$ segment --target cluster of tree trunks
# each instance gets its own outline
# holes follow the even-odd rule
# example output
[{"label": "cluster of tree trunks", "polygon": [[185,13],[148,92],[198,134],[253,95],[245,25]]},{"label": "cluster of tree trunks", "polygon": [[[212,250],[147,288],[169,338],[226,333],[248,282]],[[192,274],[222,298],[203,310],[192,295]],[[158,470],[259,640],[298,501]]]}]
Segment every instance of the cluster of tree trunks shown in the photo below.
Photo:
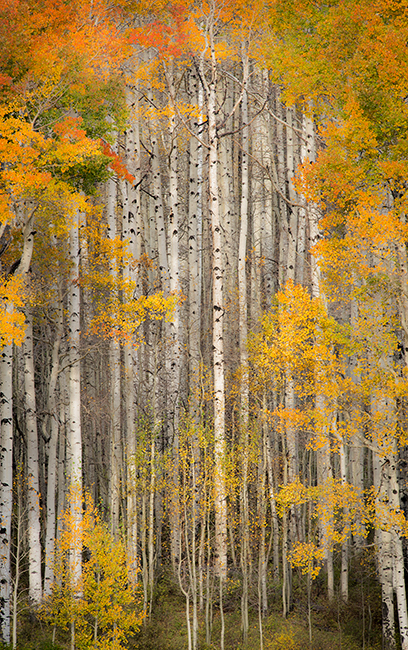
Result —
[{"label": "cluster of tree trunks", "polygon": [[[403,650],[408,649],[408,625],[404,571],[405,531],[400,509],[403,505],[405,394],[385,387],[384,378],[405,376],[405,349],[398,359],[391,338],[406,314],[388,290],[398,270],[406,281],[406,249],[402,247],[387,280],[331,303],[321,291],[326,269],[313,249],[320,239],[318,207],[295,189],[294,178],[299,164],[315,161],[317,144],[313,115],[283,104],[280,89],[250,56],[246,41],[234,59],[217,57],[217,18],[210,13],[204,30],[206,47],[192,58],[190,67],[146,51],[133,56],[125,76],[128,117],[125,130],[116,133],[113,148],[132,177],[112,175],[93,200],[99,218],[77,206],[72,212],[69,232],[50,235],[30,202],[19,208],[13,226],[22,236],[22,257],[16,273],[24,279],[31,295],[27,302],[24,346],[5,345],[1,350],[0,619],[3,641],[10,642],[10,603],[17,617],[17,593],[21,571],[28,569],[30,605],[37,607],[52,588],[54,552],[65,507],[70,507],[74,526],[81,526],[83,490],[89,491],[111,523],[113,533],[126,535],[131,582],[142,582],[146,612],[152,611],[155,580],[167,563],[185,597],[190,649],[197,649],[199,610],[205,613],[206,639],[210,643],[214,603],[223,621],[223,598],[228,578],[239,576],[244,641],[248,635],[250,594],[257,594],[261,637],[271,579],[282,586],[283,616],[293,608],[292,575],[296,545],[313,543],[326,577],[329,600],[338,592],[347,601],[350,563],[367,545],[361,508],[339,542],[333,532],[340,521],[352,521],[330,501],[337,485],[350,486],[363,504],[364,490],[373,487],[377,573],[382,588],[384,648],[394,649],[397,629]],[[288,349],[265,374],[253,337],[266,335],[262,317],[280,310],[277,294],[288,296],[296,284],[321,306],[330,321],[357,330],[365,321],[361,347],[342,356],[348,392],[335,394],[328,380],[327,360],[319,358],[319,322],[306,341],[315,356],[306,369],[289,360],[303,341],[287,340]],[[131,331],[124,331],[122,307],[127,284],[132,286],[131,302],[162,292],[167,315],[148,310]],[[316,502],[298,497],[282,507],[279,491],[290,486],[322,487]],[[80,544],[70,553],[74,584],[80,584],[82,550]],[[368,264],[376,265],[375,255],[366,241]],[[339,586],[334,579],[335,561],[342,565]],[[293,319],[304,307],[292,300]],[[312,514],[317,502],[320,515],[317,526]],[[355,276],[353,285],[362,288],[365,279]],[[49,251],[61,251],[50,263]],[[307,578],[309,586],[314,565],[312,560]]]}]

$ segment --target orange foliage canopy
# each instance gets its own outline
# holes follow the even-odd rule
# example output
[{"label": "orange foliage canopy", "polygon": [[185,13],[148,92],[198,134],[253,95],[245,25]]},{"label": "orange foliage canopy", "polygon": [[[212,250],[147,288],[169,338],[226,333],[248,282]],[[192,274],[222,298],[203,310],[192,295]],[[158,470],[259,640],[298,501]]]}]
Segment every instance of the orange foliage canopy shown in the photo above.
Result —
[{"label": "orange foliage canopy", "polygon": [[[39,219],[47,212],[47,206],[59,206],[50,209],[59,220],[64,215],[68,230],[72,210],[82,202],[80,193],[91,191],[96,182],[106,177],[106,169],[113,157],[104,154],[98,138],[106,138],[118,122],[124,103],[119,66],[130,50],[120,32],[121,6],[101,0],[86,1],[78,0],[7,0],[0,5],[0,187],[1,233],[8,222],[15,233],[24,231],[29,212]],[[0,323],[3,340],[7,339],[7,329]],[[18,307],[18,297],[15,293],[14,306]]]},{"label": "orange foliage canopy", "polygon": [[324,3],[317,0],[273,0],[270,6],[270,24],[272,29],[264,43],[264,52],[274,72],[276,80],[284,83],[286,100],[300,104],[306,111],[313,112],[318,124],[320,143],[324,142],[313,165],[306,160],[300,170],[299,190],[309,199],[319,203],[324,215],[320,224],[327,239],[319,244],[319,251],[331,274],[331,289],[338,293],[336,286],[346,279],[351,290],[355,274],[366,279],[371,275],[390,271],[395,247],[405,246],[408,236],[405,216],[408,209],[408,73],[408,5],[394,0],[340,0]]}]

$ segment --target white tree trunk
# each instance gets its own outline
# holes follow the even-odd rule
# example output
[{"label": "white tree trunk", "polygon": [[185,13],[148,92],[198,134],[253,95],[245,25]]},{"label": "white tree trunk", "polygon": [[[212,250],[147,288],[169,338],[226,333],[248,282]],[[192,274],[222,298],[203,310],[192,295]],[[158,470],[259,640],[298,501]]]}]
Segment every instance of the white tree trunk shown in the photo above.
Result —
[{"label": "white tree trunk", "polygon": [[195,137],[190,137],[189,183],[189,219],[188,242],[189,288],[188,294],[189,300],[189,317],[188,336],[190,407],[191,416],[198,422],[199,410],[199,385],[201,352],[200,348],[201,302],[201,253],[200,249],[202,220],[201,207],[202,164],[201,160],[202,156],[201,145]]},{"label": "white tree trunk", "polygon": [[[392,545],[392,536],[391,531],[377,527],[375,533],[375,538],[377,546],[377,566],[379,578],[381,586],[382,612],[382,626],[383,646],[384,650],[396,650],[394,609],[393,586],[393,568]],[[385,489],[382,483],[382,478],[381,459],[375,454],[373,454],[373,466],[374,484],[377,491]],[[385,497],[388,498],[388,493]]]},{"label": "white tree trunk", "polygon": [[[122,225],[123,239],[129,241],[129,251],[132,257],[131,261],[124,265],[123,274],[125,281],[136,282],[136,287],[134,296],[137,300],[142,292],[139,269],[136,265],[142,254],[142,231],[140,184],[141,182],[140,127],[139,104],[135,93],[128,89],[127,102],[131,112],[130,125],[126,132],[126,164],[129,171],[134,177],[133,185],[128,185],[127,181],[122,181],[123,220]],[[136,475],[137,469],[135,463],[136,442],[135,421],[136,414],[135,403],[135,383],[137,371],[137,351],[134,350],[133,341],[129,341],[124,344],[124,384],[126,417],[127,489],[127,522],[129,578],[133,584],[137,583],[139,572],[138,549],[138,498],[136,488]]]},{"label": "white tree trunk", "polygon": [[[317,450],[317,472],[318,484],[323,485],[332,477],[330,450],[330,444],[328,438],[329,426],[326,420],[326,398],[320,391],[320,380],[317,372],[315,379],[316,388],[315,405],[317,417],[321,419],[320,427],[322,427],[327,437],[327,442]],[[322,543],[324,547],[327,575],[328,595],[329,601],[334,599],[334,580],[333,553],[327,533],[328,527],[326,522],[322,520],[319,524]],[[310,162],[314,162],[316,156],[314,124],[312,117],[304,117],[303,128],[303,136],[306,142],[306,148],[304,152]],[[319,238],[319,229],[317,208],[312,202],[307,207],[307,213],[309,229],[309,243],[311,248],[316,244]],[[321,292],[321,269],[319,261],[316,255],[312,254],[311,259],[311,281],[312,297],[317,298],[323,298]]]},{"label": "white tree trunk", "polygon": [[81,379],[80,356],[80,295],[79,276],[80,254],[79,227],[80,216],[77,210],[73,216],[73,221],[70,234],[70,250],[71,268],[68,295],[69,356],[70,364],[70,370],[68,391],[69,397],[69,427],[68,436],[70,491],[70,504],[73,534],[70,555],[71,584],[75,594],[79,593],[82,569],[82,535],[81,531],[82,517],[82,444],[81,421]]},{"label": "white tree trunk", "polygon": [[212,50],[212,60],[211,79],[209,84],[207,109],[209,141],[209,210],[211,222],[212,242],[213,316],[213,375],[214,397],[214,453],[215,457],[214,476],[215,522],[216,566],[217,572],[222,581],[227,577],[227,506],[225,468],[225,403],[223,330],[224,314],[223,291],[223,267],[221,233],[219,210],[218,192],[216,108],[216,82],[217,78],[214,45],[214,37],[211,29],[210,38]]},{"label": "white tree trunk", "polygon": [[13,359],[13,345],[7,345],[1,350],[0,363],[0,415],[1,419],[0,440],[0,564],[0,631],[2,640],[6,644],[10,644],[10,611],[11,589],[11,573],[10,558],[13,481],[13,404],[12,381]]},{"label": "white tree trunk", "polygon": [[56,390],[59,368],[59,352],[63,329],[62,309],[60,305],[57,306],[58,315],[57,329],[53,346],[50,378],[48,388],[48,411],[49,431],[47,477],[47,514],[45,544],[44,594],[48,595],[51,593],[54,576],[53,564],[54,560],[54,553],[56,530],[56,489],[62,489],[58,482],[57,453],[59,438],[59,415],[57,411],[56,398]]},{"label": "white tree trunk", "polygon": [[[402,650],[408,650],[408,620],[406,591],[404,575],[404,559],[401,538],[401,532],[391,521],[385,529],[377,532],[380,542],[378,552],[379,573],[382,586],[383,602],[383,634],[386,643],[390,643],[393,635],[393,621],[389,610],[391,605],[388,601],[390,597],[390,582],[396,597],[400,641]],[[394,399],[389,397],[381,390],[374,397],[372,405],[374,420],[374,436],[384,450],[380,458],[373,458],[373,462],[376,472],[377,504],[380,514],[385,502],[390,509],[390,519],[393,512],[400,510],[400,493],[397,472],[398,455],[395,426],[396,422],[395,405]]]},{"label": "white tree trunk", "polygon": [[[245,86],[241,104],[242,124],[241,183],[241,201],[238,264],[239,333],[240,371],[241,372],[240,391],[241,406],[240,411],[241,446],[242,460],[241,519],[241,565],[243,581],[241,603],[241,612],[243,640],[246,644],[248,634],[249,624],[248,606],[250,551],[249,544],[248,474],[248,457],[249,391],[248,356],[247,345],[248,326],[247,317],[247,270],[246,266],[249,210],[249,162],[248,103],[247,90]],[[247,53],[243,54],[243,79],[247,80],[249,64]]]},{"label": "white tree trunk", "polygon": [[34,378],[33,337],[33,330],[32,315],[29,311],[26,318],[26,332],[23,346],[24,366],[25,406],[27,437],[27,469],[28,491],[28,531],[29,553],[29,597],[31,602],[35,607],[40,604],[42,597],[41,570],[41,544],[40,515],[39,472],[36,402]]},{"label": "white tree trunk", "polygon": [[[172,461],[171,519],[172,531],[172,540],[175,562],[178,567],[180,559],[181,531],[179,497],[179,425],[180,411],[179,406],[181,350],[180,345],[180,307],[178,301],[174,307],[172,319],[168,325],[169,337],[169,348],[166,360],[168,378],[167,407],[173,456]],[[180,294],[179,271],[179,209],[178,186],[178,151],[176,122],[173,101],[171,99],[171,109],[172,113],[169,123],[169,138],[170,142],[169,163],[169,211],[168,230],[169,252],[169,291],[179,299]],[[171,63],[168,73],[168,82],[170,90],[170,97],[174,98],[175,94],[172,65]]]},{"label": "white tree trunk", "polygon": [[297,244],[297,229],[298,225],[297,214],[297,208],[291,204],[296,203],[296,195],[293,183],[293,179],[295,175],[295,152],[294,150],[295,134],[293,130],[293,118],[294,108],[286,108],[286,111],[282,111],[288,125],[286,128],[286,145],[287,159],[286,163],[288,183],[288,197],[290,202],[287,206],[288,247],[288,257],[286,267],[286,278],[294,281],[296,276],[297,258],[296,254]]},{"label": "white tree trunk", "polygon": [[[115,335],[109,342],[110,400],[111,447],[110,478],[110,501],[111,529],[114,535],[118,534],[121,485],[122,451],[121,440],[121,392],[120,369],[120,343]],[[116,220],[117,198],[117,177],[108,179],[107,190],[107,216],[108,236],[111,241],[115,240],[117,233]],[[116,261],[111,259],[110,266],[110,276],[112,284],[112,295],[114,303],[118,300],[116,287],[118,271]]]}]

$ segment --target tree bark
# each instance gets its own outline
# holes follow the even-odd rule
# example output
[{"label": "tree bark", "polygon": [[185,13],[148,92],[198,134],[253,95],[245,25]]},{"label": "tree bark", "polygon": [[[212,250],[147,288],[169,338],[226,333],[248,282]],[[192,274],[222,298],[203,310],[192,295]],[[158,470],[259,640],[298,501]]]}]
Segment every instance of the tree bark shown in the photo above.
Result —
[{"label": "tree bark", "polygon": [[81,378],[80,355],[80,337],[81,329],[80,316],[81,312],[79,276],[80,264],[80,248],[79,229],[80,217],[79,212],[75,211],[70,233],[70,256],[71,264],[70,281],[68,291],[68,314],[70,371],[68,391],[69,395],[69,430],[68,434],[70,505],[72,524],[72,540],[70,554],[71,585],[75,596],[79,594],[82,570],[82,440],[81,417]]},{"label": "tree bark", "polygon": [[11,545],[11,528],[13,493],[13,387],[12,379],[13,361],[13,345],[5,345],[1,351],[0,364],[0,412],[1,416],[0,445],[0,507],[1,513],[0,540],[1,547],[0,560],[0,630],[2,639],[5,644],[10,644],[10,606],[12,586],[11,581],[10,549]]},{"label": "tree bark", "polygon": [[33,335],[33,324],[32,315],[29,311],[26,317],[26,332],[23,346],[24,366],[25,406],[27,437],[27,468],[28,490],[28,531],[29,553],[29,597],[32,604],[37,607],[42,599],[41,568],[41,549],[40,510],[38,440],[36,402],[34,378]]}]

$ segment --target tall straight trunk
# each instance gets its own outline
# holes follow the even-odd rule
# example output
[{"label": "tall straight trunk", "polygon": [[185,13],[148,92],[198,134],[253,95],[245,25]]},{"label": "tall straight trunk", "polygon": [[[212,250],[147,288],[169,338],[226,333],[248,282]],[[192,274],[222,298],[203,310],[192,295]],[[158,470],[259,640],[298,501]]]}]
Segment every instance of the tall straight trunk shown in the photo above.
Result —
[{"label": "tall straight trunk", "polygon": [[56,396],[56,391],[59,368],[59,355],[60,347],[63,331],[63,317],[61,303],[57,307],[57,328],[52,353],[50,379],[49,379],[47,400],[48,404],[48,415],[49,431],[47,477],[47,514],[45,544],[44,594],[48,595],[51,593],[54,576],[53,566],[56,529],[56,489],[63,489],[58,483],[57,453],[59,437],[59,415],[57,411]]},{"label": "tall straight trunk", "polygon": [[10,644],[10,624],[11,578],[10,549],[11,545],[11,527],[13,496],[13,398],[12,383],[13,361],[13,345],[5,345],[1,351],[0,362],[0,414],[1,418],[0,441],[0,507],[1,515],[0,538],[1,549],[0,558],[0,631],[2,640],[6,644]]},{"label": "tall straight trunk", "polygon": [[[110,504],[111,530],[115,536],[119,527],[121,483],[122,451],[121,444],[121,390],[120,367],[120,343],[116,337],[112,337],[109,342],[110,403],[110,433],[111,437],[110,444]],[[109,240],[114,241],[117,235],[116,217],[117,201],[117,177],[108,179],[107,190],[107,223]],[[118,271],[116,259],[110,261],[110,276],[112,284],[111,290],[114,306],[118,299],[116,284],[117,284]]]},{"label": "tall straight trunk", "polygon": [[286,146],[285,129],[283,124],[285,116],[284,108],[281,102],[281,93],[279,88],[275,86],[275,110],[279,119],[275,122],[276,171],[276,184],[279,191],[276,198],[278,203],[280,232],[279,253],[279,286],[283,287],[285,283],[292,275],[293,268],[289,268],[293,261],[293,249],[291,259],[289,255],[289,223],[288,206],[285,200],[286,194]]},{"label": "tall straight trunk", "polygon": [[[246,88],[243,94],[241,106],[242,120],[242,146],[241,169],[241,200],[238,263],[239,322],[239,345],[241,372],[240,396],[241,400],[241,422],[243,431],[247,431],[249,412],[249,385],[247,339],[248,332],[247,311],[247,250],[249,207],[249,156],[248,99]],[[247,53],[244,53],[243,64],[243,78],[247,80],[248,74],[249,62]]]},{"label": "tall straight trunk", "polygon": [[[169,128],[170,145],[169,162],[169,206],[170,210],[168,228],[169,250],[169,288],[171,293],[178,297],[180,293],[179,270],[179,220],[178,155],[177,132],[175,114],[170,117]],[[174,441],[177,446],[179,418],[180,363],[180,309],[178,301],[174,308],[172,319],[170,323],[170,342],[171,348],[169,356],[169,387],[168,404],[170,401],[170,413],[172,417],[171,427]],[[169,75],[170,95],[174,98],[174,88],[173,73],[171,68]]]},{"label": "tall straight trunk", "polygon": [[[142,255],[142,246],[143,226],[141,214],[141,195],[140,191],[141,175],[141,156],[139,104],[136,94],[132,89],[128,88],[127,101],[131,111],[130,124],[125,136],[126,158],[126,166],[134,178],[133,184],[129,184],[123,180],[121,184],[123,201],[122,226],[123,240],[128,240],[131,260],[124,264],[123,275],[125,281],[136,283],[134,298],[138,299],[142,293],[140,268],[136,265]],[[135,421],[136,414],[135,403],[135,390],[138,356],[139,351],[134,349],[132,340],[124,343],[124,382],[126,429],[126,452],[127,492],[127,523],[129,578],[134,585],[137,581],[139,572],[138,549],[138,499],[136,483],[136,473],[137,469],[135,463],[136,444]]]},{"label": "tall straight trunk", "polygon": [[[267,208],[265,199],[267,192],[267,182],[264,171],[267,164],[265,153],[267,138],[267,132],[265,126],[265,115],[261,113],[252,120],[251,136],[249,140],[249,148],[253,162],[250,175],[251,186],[250,193],[251,201],[250,208],[252,225],[251,232],[251,247],[252,251],[251,258],[250,304],[249,322],[254,326],[261,321],[263,302],[266,306],[265,293],[262,297],[262,289],[265,289],[265,271],[270,262],[264,254],[265,224],[267,217],[266,212]],[[250,90],[258,92],[263,96],[263,74],[258,70],[250,86]]]},{"label": "tall straight trunk", "polygon": [[155,220],[154,229],[157,234],[157,239],[159,266],[162,290],[166,293],[169,291],[169,271],[167,249],[167,241],[165,220],[164,213],[162,178],[160,167],[160,158],[158,136],[155,132],[152,136],[152,160],[151,158],[153,181],[154,205]]},{"label": "tall straight trunk", "polygon": [[[299,472],[298,445],[296,427],[289,421],[286,425],[286,447],[288,470],[288,481],[292,483]],[[293,412],[296,406],[294,383],[293,377],[289,369],[286,371],[285,390],[285,409],[289,412]]]},{"label": "tall straight trunk", "polygon": [[[394,605],[393,586],[392,534],[389,530],[377,527],[375,533],[375,540],[378,548],[377,555],[377,567],[379,579],[381,586],[382,612],[382,641],[384,650],[396,650]],[[373,465],[374,485],[379,492],[382,483],[382,477],[381,460],[374,452],[373,457]]]},{"label": "tall straight trunk", "polygon": [[[262,152],[261,159],[264,169],[270,170],[265,178],[261,179],[262,185],[262,209],[261,232],[261,247],[263,262],[263,297],[266,310],[271,307],[273,297],[277,289],[277,260],[275,256],[276,245],[276,241],[279,237],[277,217],[275,208],[276,198],[276,192],[273,191],[273,183],[272,183],[274,164],[273,155],[273,142],[271,118],[268,112],[258,118],[261,120],[260,129],[256,131],[262,139]],[[261,94],[264,96],[270,96],[270,83],[268,70],[262,71],[261,88]]]},{"label": "tall straight trunk", "polygon": [[297,235],[298,221],[297,208],[292,204],[296,202],[296,193],[294,188],[293,181],[295,174],[295,133],[292,127],[293,123],[294,108],[287,108],[281,113],[285,116],[287,125],[286,130],[286,147],[288,190],[288,197],[290,202],[287,206],[288,249],[288,257],[286,267],[286,278],[294,281],[296,276],[297,258],[296,254],[297,242]]},{"label": "tall straight trunk", "polygon": [[[340,586],[341,598],[347,604],[349,595],[348,580],[349,573],[348,568],[348,546],[349,540],[347,539],[342,543],[341,554],[341,565]],[[340,470],[342,484],[347,486],[347,468],[346,449],[342,438],[339,442]],[[348,509],[344,509],[346,517],[349,513]]]},{"label": "tall straight trunk", "polygon": [[214,398],[214,454],[215,458],[214,473],[216,569],[221,582],[226,579],[227,573],[227,503],[225,469],[225,455],[226,451],[225,430],[225,392],[223,326],[224,320],[223,285],[223,267],[221,233],[218,194],[218,162],[217,147],[216,104],[217,62],[216,64],[213,24],[210,28],[211,57],[211,77],[207,91],[207,106],[209,149],[209,171],[208,175],[209,189],[209,210],[211,223],[212,241],[212,271],[213,291],[212,296],[213,318],[213,376]]},{"label": "tall straight trunk", "polygon": [[[170,150],[169,155],[169,212],[168,229],[169,251],[169,291],[178,298],[173,311],[172,320],[168,325],[169,335],[169,349],[166,361],[168,378],[167,405],[170,428],[172,451],[172,498],[171,515],[174,541],[175,562],[179,564],[181,549],[181,527],[179,507],[179,423],[180,415],[179,402],[180,380],[180,359],[181,355],[180,340],[180,307],[178,301],[180,292],[179,273],[179,224],[178,171],[178,154],[177,133],[174,106],[171,105],[172,113],[169,123]],[[169,65],[168,78],[171,98],[174,98],[173,64]]]},{"label": "tall straight trunk", "polygon": [[[202,144],[192,135],[189,144],[189,190],[188,245],[188,257],[189,279],[188,295],[189,315],[188,338],[189,369],[188,367],[189,381],[190,416],[198,423],[200,402],[199,391],[201,352],[201,262],[202,218]],[[193,76],[193,91],[198,98],[199,107],[201,108],[201,93],[196,89],[197,77]]]},{"label": "tall straight trunk", "polygon": [[[1,412],[0,480],[1,544],[2,551],[0,555],[0,627],[3,639],[8,644],[10,640],[10,623],[11,571],[10,560],[13,475],[13,345],[5,345],[2,351],[0,373]],[[38,461],[38,437],[34,448],[34,437],[36,437],[36,419],[34,381],[34,370],[32,365],[30,397],[34,399],[33,404],[29,398],[27,406],[31,409],[28,415],[28,456],[32,455],[29,470],[34,471],[33,479],[29,485],[30,497],[35,490],[37,494],[36,503],[32,497],[29,505],[35,507],[32,516],[35,531],[30,541],[30,597],[35,605],[40,603],[42,593],[41,584],[41,554],[39,526]],[[16,274],[25,277],[30,267],[34,243],[34,218],[37,206],[29,203],[24,205],[25,221],[23,232],[23,250]],[[36,551],[33,550],[33,538],[38,536],[38,543]],[[14,310],[12,303],[7,309],[10,313]],[[31,414],[35,420],[35,425],[30,418]],[[25,394],[27,389],[25,385]]]},{"label": "tall straight trunk", "polygon": [[20,580],[22,576],[21,564],[24,550],[23,546],[25,522],[24,495],[24,481],[21,470],[21,468],[17,477],[15,492],[15,496],[17,515],[17,521],[15,525],[15,538],[16,536],[14,560],[15,564],[14,575],[12,611],[12,646],[13,650],[17,647],[18,608],[20,589]]},{"label": "tall straight trunk", "polygon": [[[306,211],[306,200],[304,196],[299,196],[299,202],[304,206],[299,208],[298,217],[297,246],[297,261],[296,278],[298,283],[305,285],[307,281],[306,276],[308,250],[306,243],[307,218]],[[300,148],[300,159],[302,163],[311,156],[309,140],[313,132],[313,122],[303,114],[302,117],[302,130]]]},{"label": "tall straight trunk", "polygon": [[40,604],[42,597],[41,570],[41,550],[40,509],[39,478],[39,459],[36,402],[34,376],[33,325],[32,312],[28,312],[26,319],[26,331],[23,347],[24,367],[25,410],[26,418],[27,440],[27,468],[28,490],[28,532],[29,554],[29,597],[31,602],[35,607]]},{"label": "tall straight trunk", "polygon": [[[218,165],[219,217],[222,228],[221,238],[222,244],[223,279],[223,296],[225,313],[223,326],[224,332],[224,352],[225,364],[230,363],[237,364],[236,347],[238,343],[239,308],[236,291],[237,287],[238,265],[239,219],[239,201],[238,160],[237,156],[239,148],[235,143],[230,134],[218,139],[217,145]],[[222,84],[218,84],[216,101],[220,104],[225,103],[225,111],[228,115],[233,108],[234,100],[234,88],[228,79],[224,79]],[[236,124],[235,115],[227,121],[226,129],[233,131],[240,126]]]},{"label": "tall straight trunk", "polygon": [[267,584],[268,553],[266,547],[267,513],[266,486],[267,488],[267,449],[266,432],[264,427],[262,427],[262,432],[261,447],[259,457],[259,470],[258,474],[259,478],[258,512],[260,535],[259,551],[258,570],[258,609],[260,618],[259,625],[261,644],[263,636],[262,631],[262,618],[266,618],[268,611]]},{"label": "tall straight trunk", "polygon": [[60,429],[59,433],[58,456],[58,492],[57,515],[57,522],[56,539],[59,540],[63,529],[63,517],[67,506],[66,501],[68,490],[69,478],[66,474],[66,468],[69,467],[69,451],[68,447],[69,427],[70,418],[69,417],[69,396],[68,392],[69,376],[69,369],[65,369],[60,373],[59,380],[60,400],[59,413]]},{"label": "tall straight trunk", "polygon": [[[282,614],[285,619],[288,615],[292,606],[292,576],[291,565],[288,559],[289,555],[291,539],[289,532],[290,520],[288,511],[285,507],[282,517],[282,607]],[[283,484],[288,485],[288,465],[286,443],[285,433],[282,426],[281,436],[282,440],[283,472]]]},{"label": "tall straight trunk", "polygon": [[197,650],[198,640],[198,594],[197,571],[197,509],[194,496],[198,493],[197,478],[197,467],[195,462],[194,451],[193,451],[191,464],[192,470],[192,490],[193,498],[191,508],[192,512],[191,517],[191,536],[192,540],[191,551],[191,584],[192,594],[193,616],[193,635],[192,644],[193,650]]},{"label": "tall straight trunk", "polygon": [[[248,496],[248,458],[249,388],[247,337],[248,330],[247,315],[247,269],[246,265],[249,210],[249,162],[248,103],[247,91],[245,87],[241,103],[242,125],[241,186],[240,228],[238,262],[239,340],[240,364],[241,379],[240,384],[240,419],[242,462],[241,515],[241,565],[243,581],[241,603],[242,630],[244,643],[247,641],[249,625],[248,605],[250,552],[249,545],[249,519]],[[247,53],[243,51],[243,79],[247,80],[249,64]]]},{"label": "tall straight trunk", "polygon": [[[317,450],[317,479],[319,485],[325,485],[332,477],[330,445],[328,437],[329,433],[329,426],[326,420],[326,398],[320,390],[320,381],[318,373],[316,373],[315,382],[316,387],[315,404],[317,419],[320,428],[325,432],[327,439],[324,445]],[[334,579],[333,552],[327,532],[329,525],[323,520],[319,522],[321,540],[325,551],[325,561],[327,574],[328,600],[334,600]],[[315,134],[313,118],[305,116],[303,123],[303,137],[306,143],[305,156],[313,163],[316,157]],[[318,241],[319,233],[318,212],[315,204],[310,203],[307,207],[307,212],[309,231],[309,243],[311,250]],[[324,298],[321,293],[321,270],[319,261],[315,253],[311,255],[311,289],[313,298]]]},{"label": "tall straight trunk", "polygon": [[81,415],[81,377],[80,354],[80,322],[81,308],[79,279],[80,263],[80,249],[79,230],[80,216],[77,210],[73,216],[73,220],[70,233],[70,258],[71,262],[70,281],[68,291],[68,314],[70,371],[68,388],[69,402],[69,429],[68,433],[70,504],[72,527],[72,537],[70,555],[71,584],[74,594],[79,594],[82,569],[82,444]]},{"label": "tall straight trunk", "polygon": [[266,415],[266,397],[264,394],[263,399],[262,428],[265,444],[266,464],[268,483],[269,499],[271,512],[272,526],[273,563],[273,575],[276,580],[279,578],[279,526],[276,506],[275,491],[272,453],[272,447],[269,432],[267,428]]},{"label": "tall straight trunk", "polygon": [[[394,607],[393,597],[391,602],[391,595],[395,593],[399,628],[399,637],[402,650],[408,650],[408,620],[406,590],[404,574],[404,559],[401,538],[401,532],[396,525],[390,522],[383,530],[379,530],[377,534],[379,543],[378,554],[379,575],[382,589],[383,635],[385,647],[394,648],[395,636],[393,614],[390,609]],[[376,504],[381,519],[381,511],[384,507],[384,503],[389,504],[390,514],[400,509],[400,493],[397,475],[398,453],[396,435],[396,418],[394,398],[386,395],[383,389],[375,394],[372,401],[374,439],[378,442],[380,447],[383,451],[378,459],[374,453],[373,463],[375,472],[377,493]],[[385,360],[380,360],[380,366],[386,366]]]},{"label": "tall straight trunk", "polygon": [[[13,499],[13,344],[5,345],[1,350],[0,365],[0,470],[0,511],[1,515],[0,538],[1,551],[0,556],[0,633],[4,642],[8,644],[10,640],[10,610],[12,586],[10,557],[11,547],[11,526]],[[25,277],[30,267],[34,243],[34,221],[36,206],[29,203],[24,209],[27,213],[23,233],[23,249],[19,265],[16,274]],[[7,309],[11,314],[14,305],[10,304]]]},{"label": "tall straight trunk", "polygon": [[155,562],[154,564],[154,501],[156,486],[156,448],[155,437],[156,433],[154,430],[151,442],[150,457],[150,466],[151,470],[150,477],[149,500],[149,515],[148,538],[148,567],[149,603],[149,619],[152,615],[153,603],[154,575]]},{"label": "tall straight trunk", "polygon": [[[365,450],[360,440],[365,436],[362,430],[362,424],[357,430],[357,432],[352,434],[350,441],[349,456],[349,476],[352,483],[362,495],[364,488],[364,470]],[[350,359],[349,367],[350,369],[350,377],[357,387],[361,381],[361,372],[359,360],[355,354]],[[358,328],[359,312],[359,306],[356,299],[352,298],[350,305],[350,321],[351,327],[354,331]],[[359,414],[363,408],[360,397],[357,391],[352,406],[351,418],[358,422],[360,421]],[[354,546],[357,551],[367,543],[364,535],[358,534],[353,537]],[[357,528],[362,530],[362,524],[360,515],[357,520]]]},{"label": "tall straight trunk", "polygon": [[[135,463],[136,444],[135,437],[135,378],[133,348],[133,340],[123,342],[124,378],[124,391],[126,435],[126,442],[124,452],[127,504],[127,528],[128,574],[131,581],[135,586],[137,582],[137,575],[138,571],[137,560],[137,500],[135,474],[136,470]],[[122,200],[122,237],[124,241],[129,240],[129,252],[134,255],[134,217],[130,210],[130,193],[126,181],[122,180],[120,185]],[[132,259],[123,266],[123,276],[124,282],[131,283],[135,275],[132,271]],[[128,134],[126,134],[126,150],[129,146]],[[129,294],[125,298],[129,300]]]}]

